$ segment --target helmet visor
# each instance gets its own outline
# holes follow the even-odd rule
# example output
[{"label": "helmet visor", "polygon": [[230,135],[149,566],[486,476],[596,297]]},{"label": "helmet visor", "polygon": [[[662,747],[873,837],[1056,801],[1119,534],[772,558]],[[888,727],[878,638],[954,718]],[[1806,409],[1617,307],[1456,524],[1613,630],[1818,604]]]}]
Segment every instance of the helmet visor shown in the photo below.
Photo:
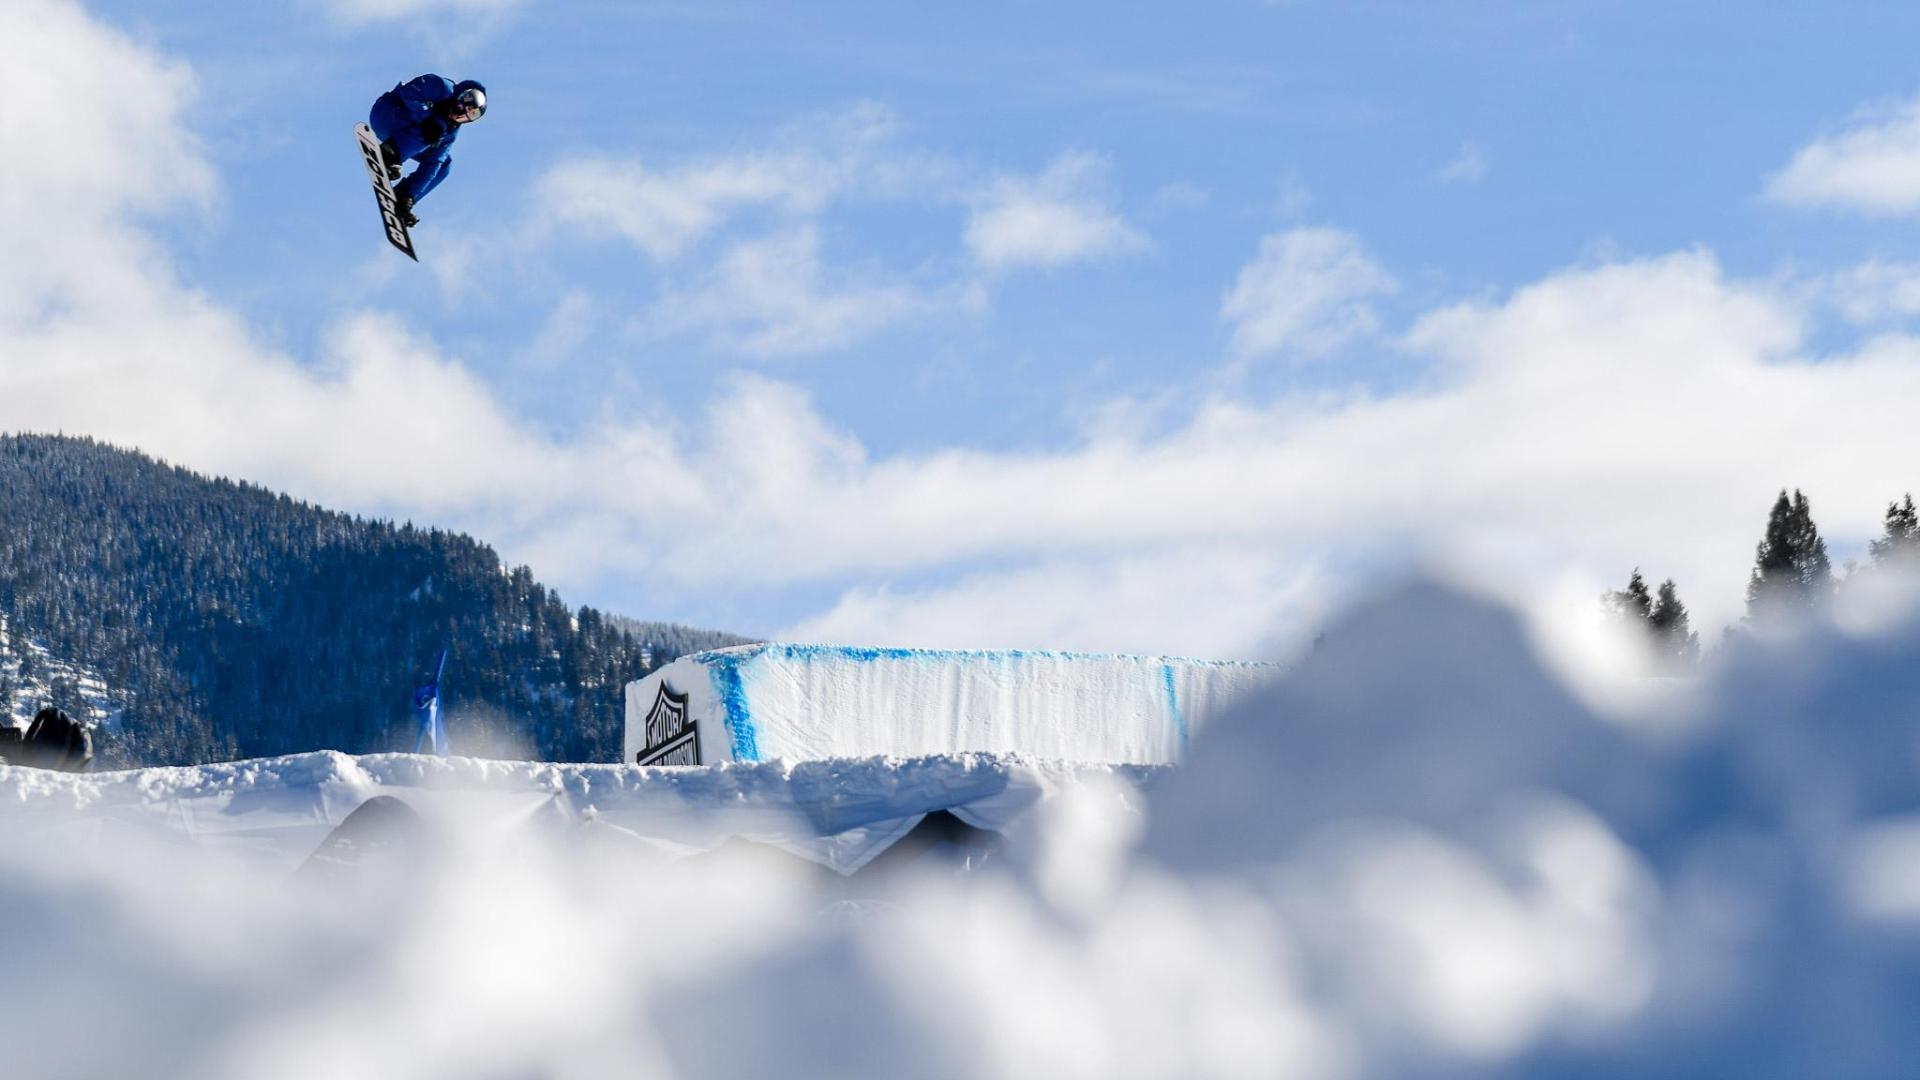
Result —
[{"label": "helmet visor", "polygon": [[456,114],[465,122],[476,120],[485,114],[487,106],[485,93],[477,88],[470,88],[461,92],[456,99]]}]

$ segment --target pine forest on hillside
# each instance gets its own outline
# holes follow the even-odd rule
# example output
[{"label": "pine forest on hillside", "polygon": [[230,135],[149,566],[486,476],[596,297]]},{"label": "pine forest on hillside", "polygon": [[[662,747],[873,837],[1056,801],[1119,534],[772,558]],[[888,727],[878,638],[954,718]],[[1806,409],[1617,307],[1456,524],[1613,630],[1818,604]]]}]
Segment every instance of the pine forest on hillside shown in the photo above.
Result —
[{"label": "pine forest on hillside", "polygon": [[[98,724],[102,764],[183,764],[329,748],[356,753],[413,749],[416,726],[410,699],[442,648],[449,650],[443,700],[450,736],[464,753],[610,762],[620,754],[624,684],[680,654],[744,641],[731,635],[610,616],[590,608],[570,609],[524,567],[506,568],[492,549],[466,535],[369,520],[310,506],[254,485],[208,478],[87,439],[40,436],[0,436],[0,704],[32,685],[44,685],[55,703]],[[75,669],[93,674],[93,693],[80,685]]]}]

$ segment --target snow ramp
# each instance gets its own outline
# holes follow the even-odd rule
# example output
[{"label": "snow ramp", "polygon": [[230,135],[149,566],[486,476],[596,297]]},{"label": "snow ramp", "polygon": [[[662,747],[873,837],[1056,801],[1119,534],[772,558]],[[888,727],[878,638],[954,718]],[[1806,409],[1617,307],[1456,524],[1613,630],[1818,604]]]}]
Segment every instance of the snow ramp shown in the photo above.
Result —
[{"label": "snow ramp", "polygon": [[979,651],[882,649],[764,643],[685,656],[627,687],[624,762],[647,765],[697,765],[714,763],[983,753],[1025,755],[1064,762],[1149,765],[1177,763],[1195,731],[1280,671],[1272,664],[1178,658],[1013,650]]}]

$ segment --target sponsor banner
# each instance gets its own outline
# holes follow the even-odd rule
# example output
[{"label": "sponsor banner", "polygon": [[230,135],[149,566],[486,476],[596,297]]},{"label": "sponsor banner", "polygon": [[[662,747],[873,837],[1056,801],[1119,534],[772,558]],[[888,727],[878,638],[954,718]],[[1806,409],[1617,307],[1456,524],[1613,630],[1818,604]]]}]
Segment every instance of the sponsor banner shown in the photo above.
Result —
[{"label": "sponsor banner", "polygon": [[660,682],[656,697],[644,721],[646,746],[636,754],[635,763],[641,765],[700,765],[701,760],[697,725],[691,721],[688,708],[688,695],[674,692],[664,679]]}]

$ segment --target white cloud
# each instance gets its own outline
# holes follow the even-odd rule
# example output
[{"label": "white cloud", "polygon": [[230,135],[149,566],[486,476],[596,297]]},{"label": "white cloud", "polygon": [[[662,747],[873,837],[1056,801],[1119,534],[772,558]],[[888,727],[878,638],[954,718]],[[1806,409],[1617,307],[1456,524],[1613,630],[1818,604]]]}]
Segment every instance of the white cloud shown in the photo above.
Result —
[{"label": "white cloud", "polygon": [[1822,285],[1820,290],[1849,321],[1863,324],[1920,315],[1920,264],[1889,262],[1875,259],[1833,274]]},{"label": "white cloud", "polygon": [[0,113],[0,136],[16,149],[0,179],[0,203],[11,229],[25,225],[24,214],[47,209],[52,195],[63,195],[62,206],[80,206],[95,214],[157,209],[184,197],[204,196],[211,187],[211,173],[198,158],[196,141],[178,127],[179,115],[194,94],[194,79],[186,67],[151,54],[126,36],[93,22],[76,6],[51,0],[15,0],[0,12],[1,39],[12,42],[0,80],[8,108]]},{"label": "white cloud", "polygon": [[1290,169],[1280,178],[1277,205],[1278,216],[1283,219],[1295,219],[1304,213],[1314,202],[1313,192],[1298,169]]},{"label": "white cloud", "polygon": [[[869,460],[856,452],[783,476],[781,512],[749,500],[738,519],[707,522],[676,566],[701,580],[856,581],[842,604],[799,628],[859,641],[982,641],[1056,631],[1090,647],[1108,616],[1112,638],[1181,651],[1182,641],[1221,646],[1192,627],[1189,612],[1235,595],[1229,583],[1189,590],[1171,569],[1156,595],[1116,566],[1201,566],[1231,550],[1246,561],[1244,603],[1277,611],[1303,566],[1334,582],[1407,545],[1482,568],[1512,591],[1582,606],[1637,564],[1656,577],[1674,576],[1706,629],[1738,616],[1745,576],[1766,507],[1779,486],[1805,487],[1830,538],[1859,537],[1873,530],[1885,501],[1913,483],[1899,464],[1920,455],[1920,438],[1901,412],[1920,390],[1920,341],[1889,337],[1861,354],[1811,364],[1790,359],[1803,327],[1794,303],[1764,287],[1727,282],[1709,256],[1685,254],[1558,274],[1499,303],[1462,305],[1423,318],[1407,344],[1443,361],[1444,387],[1400,397],[1248,405],[1216,402],[1171,437],[1098,440],[1055,452],[985,454],[961,450]],[[819,419],[801,398],[785,398],[774,411],[797,410],[788,425]],[[896,575],[935,576],[939,583],[901,591],[883,584]],[[1006,568],[950,579],[951,571],[985,558]],[[724,469],[702,483],[736,491]],[[688,447],[675,455],[689,463],[711,458]]]},{"label": "white cloud", "polygon": [[975,262],[993,272],[1028,266],[1050,268],[1142,251],[1148,246],[1147,238],[1112,209],[1099,189],[1106,165],[1099,157],[1084,153],[1071,153],[1059,158],[1037,177],[1000,177],[977,198],[965,234],[965,243]]},{"label": "white cloud", "polygon": [[1191,181],[1181,180],[1165,184],[1155,191],[1151,199],[1152,206],[1161,211],[1185,210],[1204,206],[1213,195],[1208,188]]},{"label": "white cloud", "polygon": [[1836,208],[1881,215],[1906,214],[1920,208],[1920,100],[1865,116],[1854,127],[1819,139],[1799,150],[1789,163],[1767,181],[1766,196],[1774,201],[1792,206]]},{"label": "white cloud", "polygon": [[114,307],[147,275],[165,271],[157,252],[131,225],[140,215],[211,199],[215,184],[193,137],[182,128],[178,118],[192,98],[195,84],[189,69],[151,54],[123,35],[90,21],[77,6],[53,0],[19,0],[0,7],[0,136],[10,148],[0,182],[0,325],[59,318],[73,310]]},{"label": "white cloud", "polygon": [[891,137],[897,124],[889,111],[864,104],[845,113],[807,124],[789,132],[773,150],[696,161],[662,172],[632,161],[586,158],[563,162],[546,173],[537,184],[535,199],[549,221],[594,235],[612,234],[628,240],[656,261],[668,262],[686,254],[734,215],[753,207],[769,207],[800,218],[815,215],[830,201],[861,185],[885,190],[902,164],[879,162],[875,151]]},{"label": "white cloud", "polygon": [[560,221],[590,232],[609,231],[629,241],[658,261],[676,258],[704,237],[735,209],[758,204],[817,205],[831,188],[831,177],[814,171],[813,163],[787,159],[723,162],[694,166],[668,173],[654,173],[641,166],[598,160],[577,160],[558,165],[541,179],[536,199]]},{"label": "white cloud", "polygon": [[549,369],[557,367],[580,350],[590,338],[600,316],[591,297],[583,291],[568,291],[554,307],[533,340],[518,355],[519,362],[535,369]]},{"label": "white cloud", "polygon": [[1479,148],[1474,143],[1466,143],[1460,147],[1455,156],[1438,170],[1435,177],[1442,183],[1474,184],[1485,178],[1490,166]]},{"label": "white cloud", "polygon": [[324,0],[335,18],[348,25],[358,25],[400,21],[419,18],[444,18],[449,20],[500,15],[520,5],[524,0]]},{"label": "white cloud", "polygon": [[850,279],[851,275],[831,273],[820,261],[818,231],[810,226],[730,247],[710,271],[691,287],[669,290],[655,306],[649,324],[661,332],[706,331],[718,334],[726,344],[749,355],[769,356],[807,354],[840,348],[919,313],[927,303],[911,288],[898,284]]},{"label": "white cloud", "polygon": [[1396,282],[1352,233],[1326,227],[1302,227],[1263,237],[1257,257],[1242,269],[1222,303],[1221,316],[1234,325],[1231,349],[1242,360],[1284,351],[1312,354],[1325,352],[1378,326],[1369,299],[1395,290]]},{"label": "white cloud", "polygon": [[931,206],[969,200],[973,208],[963,240],[975,266],[997,272],[1020,266],[1058,266],[1142,249],[1146,238],[1106,206],[1098,189],[1106,165],[1092,154],[1065,154],[1038,177],[1000,177],[969,194],[954,165],[890,148],[899,123],[887,108],[868,104],[794,125],[775,139],[771,148],[655,168],[628,161],[579,157],[553,167],[536,183],[534,237],[556,230],[620,238],[646,254],[668,278],[644,316],[645,328],[656,334],[703,332],[722,345],[755,357],[814,353],[843,348],[910,319],[978,309],[985,304],[991,280],[969,271],[930,285],[883,267],[829,265],[822,257],[820,236],[836,204],[899,199]]},{"label": "white cloud", "polygon": [[1299,630],[1314,624],[1324,612],[1328,584],[1314,569],[1312,556],[1284,563],[1245,545],[1198,543],[1165,551],[1036,561],[1009,569],[965,575],[954,581],[918,589],[862,584],[846,592],[832,608],[779,631],[784,639],[855,644],[885,644],[902,640],[939,648],[1020,647],[1158,653],[1174,648],[1200,657],[1264,654],[1296,643],[1269,637],[1277,625]]},{"label": "white cloud", "polygon": [[821,258],[821,219],[835,202],[937,193],[944,167],[936,162],[883,152],[898,125],[889,110],[869,104],[795,125],[776,138],[772,149],[698,160],[663,170],[597,158],[562,162],[536,184],[537,232],[557,225],[584,234],[618,236],[645,253],[669,276],[639,321],[654,336],[695,333],[750,357],[811,354],[842,348],[902,322],[939,310],[964,310],[981,302],[976,290],[960,284],[923,290],[879,268],[830,266]]}]

